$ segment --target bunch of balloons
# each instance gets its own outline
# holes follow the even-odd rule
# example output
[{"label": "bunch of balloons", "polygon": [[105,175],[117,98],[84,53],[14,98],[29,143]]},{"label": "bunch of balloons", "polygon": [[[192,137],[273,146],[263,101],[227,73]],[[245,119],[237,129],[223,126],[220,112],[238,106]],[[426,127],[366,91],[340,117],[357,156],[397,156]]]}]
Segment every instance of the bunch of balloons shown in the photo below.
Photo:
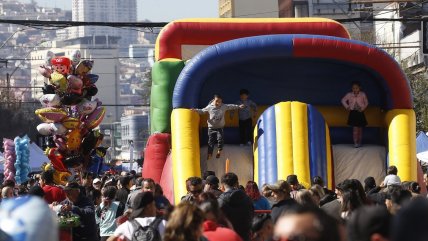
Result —
[{"label": "bunch of balloons", "polygon": [[49,80],[49,84],[45,84],[40,101],[44,108],[39,109],[34,112],[44,123],[37,126],[37,130],[41,134],[49,137],[49,147],[46,153],[58,175],[64,178],[69,174],[69,168],[81,167],[84,169],[91,165],[92,160],[90,154],[92,150],[99,146],[104,136],[98,131],[94,130],[101,122],[105,115],[105,108],[101,106],[102,103],[97,99],[92,100],[98,91],[95,84],[100,76],[89,73],[95,63],[91,60],[81,60],[81,54],[78,49],[72,54],[71,59],[63,56],[57,57],[52,52],[48,52],[45,65],[40,67],[40,73]]},{"label": "bunch of balloons", "polygon": [[4,180],[11,180],[15,181],[15,167],[14,165],[16,160],[15,149],[15,145],[13,140],[4,138],[3,140],[4,154],[4,160],[5,158],[4,167],[4,173],[5,177]]},{"label": "bunch of balloons", "polygon": [[26,134],[23,138],[19,137],[19,136],[14,139],[15,146],[16,160],[15,164],[14,165],[16,171],[15,176],[15,180],[17,184],[20,184],[27,181],[29,179],[28,176],[31,170],[31,168],[29,164],[30,158],[29,159],[30,153],[29,148],[30,140]]}]

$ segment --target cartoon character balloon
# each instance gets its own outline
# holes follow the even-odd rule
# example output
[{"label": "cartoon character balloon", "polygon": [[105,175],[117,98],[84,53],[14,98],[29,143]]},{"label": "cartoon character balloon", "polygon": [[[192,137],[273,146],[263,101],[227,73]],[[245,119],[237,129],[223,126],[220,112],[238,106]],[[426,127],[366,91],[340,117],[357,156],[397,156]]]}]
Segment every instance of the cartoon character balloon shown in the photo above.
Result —
[{"label": "cartoon character balloon", "polygon": [[91,154],[95,148],[99,146],[103,136],[93,130],[100,124],[105,115],[105,109],[100,101],[91,99],[97,94],[98,90],[95,84],[99,79],[98,75],[89,73],[93,69],[94,60],[82,59],[82,55],[79,50],[75,50],[69,58],[62,56],[55,56],[52,52],[48,52],[45,65],[40,67],[39,72],[49,80],[43,89],[44,95],[40,98],[43,108],[36,110],[36,114],[43,122],[36,127],[40,134],[48,136],[49,140],[49,150],[47,154],[51,162],[51,166],[55,171],[56,175],[55,182],[58,184],[62,184],[69,175],[68,168],[72,168],[76,167],[87,168],[91,163]]}]

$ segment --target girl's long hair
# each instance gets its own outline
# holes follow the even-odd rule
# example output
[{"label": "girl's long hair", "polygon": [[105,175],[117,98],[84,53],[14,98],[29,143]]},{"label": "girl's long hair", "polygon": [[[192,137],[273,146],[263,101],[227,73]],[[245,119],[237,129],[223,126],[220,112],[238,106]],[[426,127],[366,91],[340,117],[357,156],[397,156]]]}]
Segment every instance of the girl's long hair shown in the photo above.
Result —
[{"label": "girl's long hair", "polygon": [[204,215],[202,211],[197,207],[187,202],[184,202],[177,205],[171,215],[167,223],[166,227],[163,241],[198,241],[199,238],[197,233],[201,226],[204,221]]}]

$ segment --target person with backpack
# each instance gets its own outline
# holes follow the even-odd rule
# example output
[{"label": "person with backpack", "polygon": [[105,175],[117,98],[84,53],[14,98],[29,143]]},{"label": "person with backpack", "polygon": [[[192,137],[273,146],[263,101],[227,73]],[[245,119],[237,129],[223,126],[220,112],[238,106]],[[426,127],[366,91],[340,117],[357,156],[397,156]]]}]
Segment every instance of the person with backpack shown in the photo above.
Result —
[{"label": "person with backpack", "polygon": [[165,231],[166,221],[160,217],[156,217],[156,208],[154,196],[152,192],[141,192],[136,195],[133,201],[132,206],[132,212],[130,215],[129,220],[122,224],[115,230],[114,235],[109,238],[108,241],[161,241]]},{"label": "person with backpack", "polygon": [[244,241],[249,241],[250,239],[252,220],[254,209],[252,200],[247,195],[245,192],[238,188],[239,187],[238,176],[234,173],[230,172],[223,175],[221,179],[221,183],[225,191],[218,197],[218,202],[221,209],[225,215],[232,224],[234,229]]}]

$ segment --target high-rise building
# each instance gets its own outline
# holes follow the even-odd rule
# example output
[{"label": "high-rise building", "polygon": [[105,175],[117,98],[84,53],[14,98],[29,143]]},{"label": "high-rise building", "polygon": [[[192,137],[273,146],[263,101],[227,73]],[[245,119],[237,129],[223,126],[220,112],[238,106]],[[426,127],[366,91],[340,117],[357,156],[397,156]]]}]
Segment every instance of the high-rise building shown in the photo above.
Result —
[{"label": "high-rise building", "polygon": [[[73,0],[72,7],[72,21],[91,22],[137,22],[137,4],[136,0],[111,0],[107,1],[103,0]],[[72,38],[91,36],[116,36],[121,37],[119,44],[123,46],[128,46],[128,45],[136,42],[137,36],[137,31],[111,27],[91,26],[81,26],[75,27],[71,34]]]}]

